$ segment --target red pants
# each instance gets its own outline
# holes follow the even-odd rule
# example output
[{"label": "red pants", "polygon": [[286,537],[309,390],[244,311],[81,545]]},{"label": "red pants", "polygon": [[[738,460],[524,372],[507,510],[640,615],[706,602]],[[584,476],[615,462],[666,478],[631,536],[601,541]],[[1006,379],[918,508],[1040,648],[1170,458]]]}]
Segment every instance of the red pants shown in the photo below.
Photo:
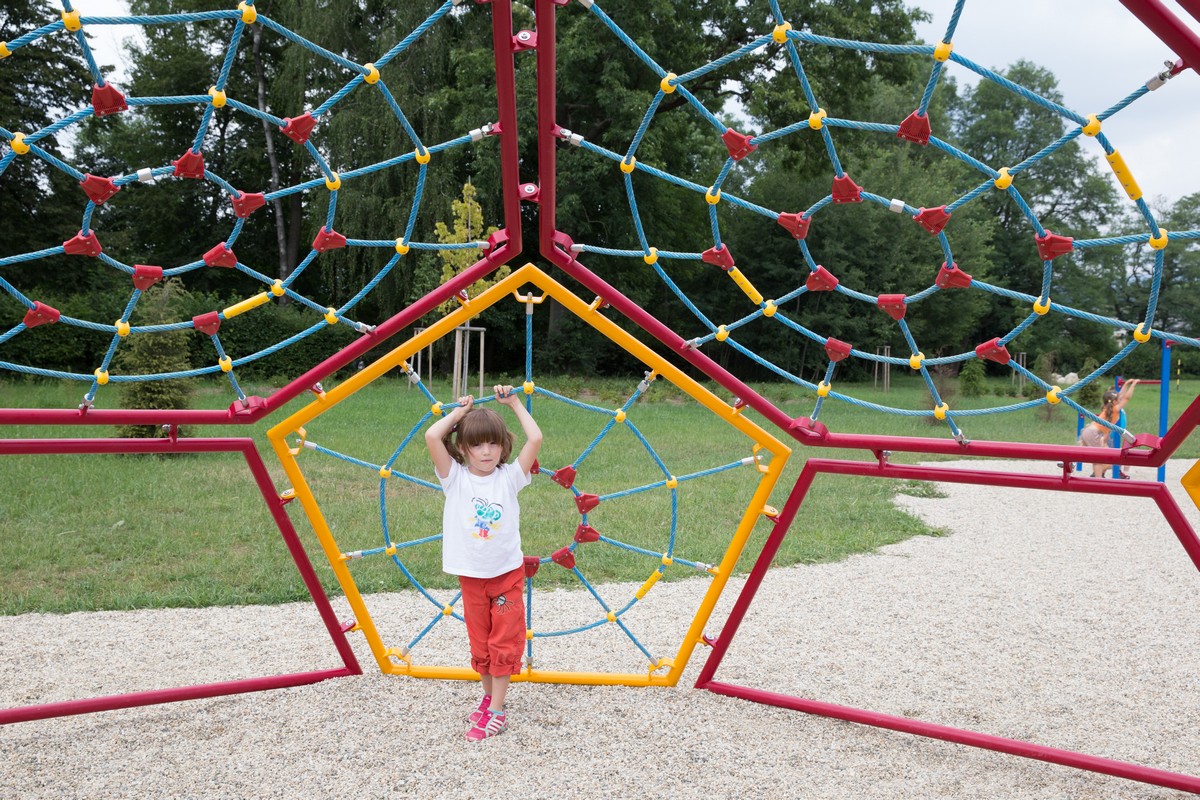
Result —
[{"label": "red pants", "polygon": [[466,624],[469,638],[473,669],[481,675],[516,675],[522,670],[521,655],[526,636],[525,613],[523,594],[524,570],[523,566],[493,578],[485,579],[459,576]]}]

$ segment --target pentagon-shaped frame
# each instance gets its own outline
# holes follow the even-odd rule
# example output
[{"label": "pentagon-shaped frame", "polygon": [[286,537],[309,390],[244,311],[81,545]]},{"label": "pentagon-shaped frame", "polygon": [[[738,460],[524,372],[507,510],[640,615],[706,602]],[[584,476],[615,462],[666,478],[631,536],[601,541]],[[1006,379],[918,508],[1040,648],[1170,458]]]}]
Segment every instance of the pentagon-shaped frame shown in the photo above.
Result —
[{"label": "pentagon-shaped frame", "polygon": [[676,685],[696,645],[705,642],[703,630],[792,450],[687,375],[599,312],[602,302],[586,303],[532,264],[528,263],[372,364],[269,430],[268,436],[334,570],[382,673],[424,678],[474,679],[479,676],[466,666],[417,665],[401,658],[401,664],[393,660],[402,651],[386,646],[341,555],[341,551],[286,439],[311,421],[410,358],[430,342],[436,341],[522,287],[532,286],[553,299],[727,423],[749,438],[771,457],[768,464],[760,466],[762,476],[673,659],[664,659],[665,674],[654,665],[645,673],[606,673],[535,669],[526,664],[514,681],[608,685]]}]

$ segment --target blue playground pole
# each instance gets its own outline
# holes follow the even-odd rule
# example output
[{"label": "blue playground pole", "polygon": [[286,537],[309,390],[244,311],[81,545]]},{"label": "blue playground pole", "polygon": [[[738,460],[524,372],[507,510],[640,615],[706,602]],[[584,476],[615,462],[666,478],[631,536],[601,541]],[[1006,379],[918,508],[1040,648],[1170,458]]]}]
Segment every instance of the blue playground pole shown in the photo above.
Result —
[{"label": "blue playground pole", "polygon": [[[1168,428],[1169,412],[1169,392],[1171,353],[1171,342],[1164,339],[1162,345],[1162,353],[1160,365],[1161,380],[1160,389],[1159,418],[1159,437],[1165,436]],[[1165,464],[1157,468],[1157,479],[1160,483],[1165,482]]]}]

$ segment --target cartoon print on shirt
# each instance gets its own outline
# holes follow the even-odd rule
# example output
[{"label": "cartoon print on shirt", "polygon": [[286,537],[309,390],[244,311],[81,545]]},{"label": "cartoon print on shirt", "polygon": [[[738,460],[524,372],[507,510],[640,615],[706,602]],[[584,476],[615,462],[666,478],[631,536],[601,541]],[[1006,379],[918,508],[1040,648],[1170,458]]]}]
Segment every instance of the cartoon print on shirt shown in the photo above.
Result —
[{"label": "cartoon print on shirt", "polygon": [[503,515],[503,505],[489,502],[486,498],[472,498],[475,506],[475,512],[473,537],[485,541],[493,537],[494,532],[498,532],[500,521]]}]

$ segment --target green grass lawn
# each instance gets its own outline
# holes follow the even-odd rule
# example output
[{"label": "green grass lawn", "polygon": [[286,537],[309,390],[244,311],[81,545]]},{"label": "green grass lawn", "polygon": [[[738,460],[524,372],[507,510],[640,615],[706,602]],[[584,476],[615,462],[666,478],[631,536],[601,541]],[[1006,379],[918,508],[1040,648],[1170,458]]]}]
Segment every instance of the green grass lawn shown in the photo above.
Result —
[{"label": "green grass lawn", "polygon": [[[169,456],[7,456],[0,471],[0,576],[0,613],[275,603],[304,599],[305,591],[242,458],[233,454]],[[775,563],[828,562],[916,535],[938,534],[892,506],[894,492],[929,493],[929,486],[825,475],[816,482]],[[751,454],[749,440],[660,380],[629,416],[673,474],[682,475],[731,463]],[[306,427],[309,441],[374,465],[383,464],[430,405],[420,392],[391,379],[376,382]],[[382,546],[378,467],[364,467],[305,449],[299,463],[343,552]],[[760,477],[752,466],[680,483],[675,557],[717,564]],[[671,509],[669,491],[657,489],[605,502],[588,519],[601,533],[656,553],[666,551]],[[625,428],[616,428],[580,465],[579,489],[603,495],[662,479],[648,450]],[[569,493],[542,476],[522,497],[525,552],[544,556],[569,543],[580,518]],[[605,417],[539,398],[533,408],[546,436],[540,462],[556,468],[577,459],[604,425]],[[1069,443],[1075,439],[1075,415],[1068,409],[967,418],[960,423],[968,438]],[[389,479],[382,498],[392,539],[400,543],[439,532],[441,493],[403,480]],[[842,403],[826,402],[820,417],[833,431],[947,437],[946,424],[873,412]],[[580,547],[579,566],[593,582],[645,579],[658,563],[655,558],[596,544]],[[0,382],[0,407],[74,407],[80,388],[19,380]],[[545,387],[605,408],[620,406],[637,381],[575,378],[546,379]],[[908,408],[928,408],[928,396],[918,381],[897,375],[886,395],[870,386],[834,386],[864,400]],[[409,584],[390,558],[379,556],[352,561],[352,573],[362,592],[393,590]],[[278,412],[265,424],[200,429],[191,435],[254,437],[280,491],[289,487],[264,433],[286,415]],[[404,564],[431,587],[447,587],[453,582],[440,573],[440,548],[436,542],[402,550]],[[867,454],[793,446],[794,453],[769,502],[781,507],[806,457],[862,458]],[[340,592],[299,502],[286,506],[328,591]],[[770,384],[755,387],[792,417],[812,414],[814,396],[793,386]],[[1133,430],[1157,432],[1158,386],[1138,390],[1127,409]],[[111,427],[21,427],[4,430],[5,438],[112,436]],[[420,432],[392,468],[425,481],[434,480]],[[227,384],[202,384],[194,405],[221,409],[231,402]],[[1170,394],[1173,418],[1200,392],[1200,381],[1186,381]],[[761,519],[738,567],[747,571],[771,527]],[[983,398],[948,397],[952,409],[1011,403],[1015,398],[996,395]],[[575,584],[572,575],[552,564],[541,568],[538,585]],[[1200,458],[1200,437],[1193,437],[1176,456]],[[666,580],[696,574],[678,564],[667,570]],[[893,461],[937,460],[932,456],[895,453]],[[287,413],[311,401],[309,394],[293,402]],[[248,393],[267,394],[268,387],[247,386]]]}]

